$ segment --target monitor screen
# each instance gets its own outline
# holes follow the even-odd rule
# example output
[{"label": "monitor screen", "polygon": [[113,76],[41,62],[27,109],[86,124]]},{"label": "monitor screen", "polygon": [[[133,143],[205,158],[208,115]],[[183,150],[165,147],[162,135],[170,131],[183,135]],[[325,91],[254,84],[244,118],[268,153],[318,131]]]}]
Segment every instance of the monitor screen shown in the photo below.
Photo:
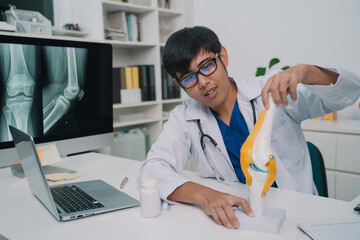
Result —
[{"label": "monitor screen", "polygon": [[0,42],[0,167],[12,165],[17,158],[8,125],[11,125],[33,136],[36,143],[42,143],[55,142],[61,155],[63,155],[100,148],[111,145],[113,128],[112,117],[112,45],[99,43],[23,37],[7,35],[0,35]]}]

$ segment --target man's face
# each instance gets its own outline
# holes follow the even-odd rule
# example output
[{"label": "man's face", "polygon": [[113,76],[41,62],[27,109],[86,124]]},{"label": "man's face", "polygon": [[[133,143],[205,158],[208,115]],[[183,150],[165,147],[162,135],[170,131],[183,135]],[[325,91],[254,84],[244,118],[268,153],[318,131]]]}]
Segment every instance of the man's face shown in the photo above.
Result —
[{"label": "man's face", "polygon": [[[228,64],[226,50],[222,48],[216,61],[217,67],[215,71],[209,76],[204,76],[200,74],[197,74],[198,81],[196,85],[188,89],[185,89],[189,96],[199,102],[211,108],[215,111],[218,109],[220,109],[227,99],[229,94],[230,84],[227,73],[226,68],[225,68]],[[194,72],[198,71],[200,67],[202,67],[204,63],[211,59],[215,58],[215,53],[203,51],[201,51],[192,61],[190,65],[190,72]],[[178,74],[178,79],[180,76]]]}]

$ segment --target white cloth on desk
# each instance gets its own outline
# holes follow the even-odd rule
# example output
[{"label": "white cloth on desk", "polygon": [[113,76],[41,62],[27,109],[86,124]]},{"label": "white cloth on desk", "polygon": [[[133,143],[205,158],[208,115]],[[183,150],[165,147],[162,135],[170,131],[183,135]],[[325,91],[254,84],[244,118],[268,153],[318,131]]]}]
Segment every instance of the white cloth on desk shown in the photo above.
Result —
[{"label": "white cloth on desk", "polygon": [[[280,107],[274,122],[271,143],[276,158],[277,170],[276,182],[279,188],[314,194],[318,194],[312,178],[312,171],[310,158],[305,139],[300,125],[302,121],[310,118],[322,116],[328,113],[340,110],[355,103],[360,95],[360,78],[354,74],[345,70],[338,69],[334,71],[340,74],[336,84],[327,86],[319,86],[298,84],[297,91],[297,101],[293,102],[288,95],[289,105],[285,107]],[[202,177],[215,177],[200,145],[200,133],[196,122],[199,118],[204,132],[214,138],[225,155],[229,158],[221,133],[215,118],[209,108],[189,98],[182,105],[178,106],[171,112],[169,120],[165,124],[162,132],[148,154],[147,159],[141,167],[138,183],[145,178],[154,178],[158,179],[161,197],[165,199],[178,187],[188,181],[181,174],[188,159],[193,159],[197,166],[199,172]],[[250,100],[254,99],[257,117],[264,108],[261,97],[261,91],[270,76],[277,72],[273,71],[266,76],[251,78],[247,80],[235,80],[238,92],[237,97],[239,108],[251,133],[254,125]],[[231,171],[223,158],[212,159],[222,177],[232,179]],[[208,150],[210,157],[218,155],[214,147]]]}]

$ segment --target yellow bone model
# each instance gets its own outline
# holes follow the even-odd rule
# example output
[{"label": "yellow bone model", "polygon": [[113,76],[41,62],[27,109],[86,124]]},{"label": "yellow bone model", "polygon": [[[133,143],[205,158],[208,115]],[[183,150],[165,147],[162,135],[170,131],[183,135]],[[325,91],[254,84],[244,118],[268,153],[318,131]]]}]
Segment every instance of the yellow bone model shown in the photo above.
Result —
[{"label": "yellow bone model", "polygon": [[[259,118],[252,131],[244,143],[241,149],[241,157],[240,159],[241,167],[246,179],[246,184],[249,190],[249,195],[250,205],[262,205],[261,203],[257,204],[260,200],[259,198],[264,198],[275,179],[276,175],[276,165],[274,156],[271,149],[271,137],[272,127],[277,108],[270,96],[270,107],[268,111],[261,111]],[[253,186],[254,178],[256,178],[256,186]],[[262,213],[262,206],[259,206],[259,212]]]}]

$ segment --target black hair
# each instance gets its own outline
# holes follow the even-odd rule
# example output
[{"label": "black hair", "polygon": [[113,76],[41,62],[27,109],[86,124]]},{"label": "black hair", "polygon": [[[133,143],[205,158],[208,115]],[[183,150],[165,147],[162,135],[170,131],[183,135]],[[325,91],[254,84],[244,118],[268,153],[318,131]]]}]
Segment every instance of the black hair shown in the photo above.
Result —
[{"label": "black hair", "polygon": [[210,29],[206,27],[202,26],[196,26],[191,28],[187,27],[177,31],[170,36],[167,41],[163,52],[162,59],[165,70],[174,78],[176,79],[176,73],[179,73],[181,75],[188,73],[191,62],[201,51],[211,52],[216,53],[220,52],[222,46],[216,34]]}]

